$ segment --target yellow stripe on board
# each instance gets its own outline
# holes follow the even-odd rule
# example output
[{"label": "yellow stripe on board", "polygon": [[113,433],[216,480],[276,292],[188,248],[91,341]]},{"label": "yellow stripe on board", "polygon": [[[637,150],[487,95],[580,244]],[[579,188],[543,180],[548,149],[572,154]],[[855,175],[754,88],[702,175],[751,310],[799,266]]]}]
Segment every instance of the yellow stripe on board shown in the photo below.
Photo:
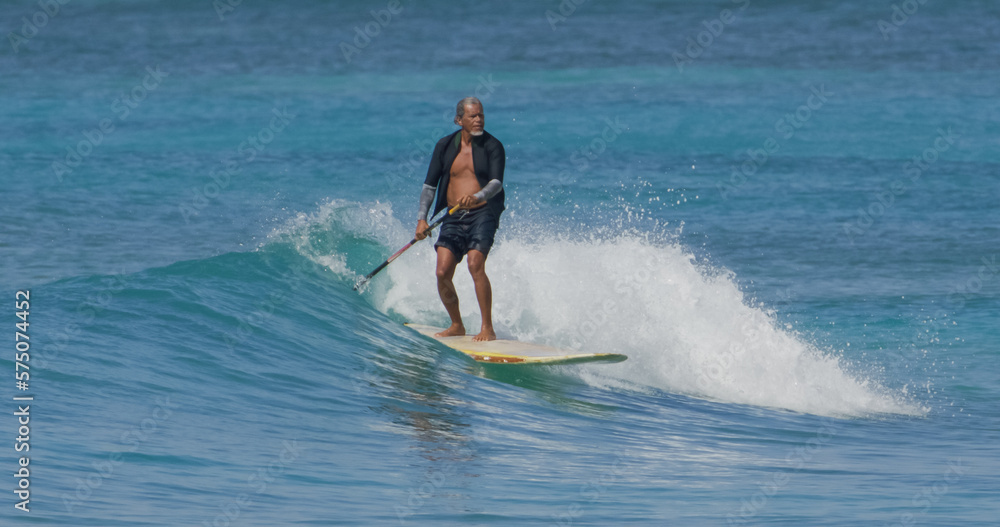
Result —
[{"label": "yellow stripe on board", "polygon": [[495,364],[564,364],[588,362],[620,362],[628,359],[625,355],[608,353],[597,354],[573,352],[552,347],[517,341],[500,339],[480,342],[472,341],[472,336],[438,337],[434,335],[444,330],[443,328],[414,324],[405,324],[410,328],[474,359],[479,362]]}]

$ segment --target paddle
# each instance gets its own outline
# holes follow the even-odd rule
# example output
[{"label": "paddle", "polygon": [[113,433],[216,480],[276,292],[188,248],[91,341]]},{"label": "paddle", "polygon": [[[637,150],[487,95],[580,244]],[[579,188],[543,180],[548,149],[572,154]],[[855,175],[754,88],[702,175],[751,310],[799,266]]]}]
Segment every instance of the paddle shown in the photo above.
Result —
[{"label": "paddle", "polygon": [[[358,280],[353,289],[357,291],[361,290],[367,283],[373,277],[419,240],[415,236],[410,242],[400,249],[372,271],[364,277]],[[460,208],[456,205],[422,232],[425,236],[429,235],[433,229],[439,225],[450,215]]]}]

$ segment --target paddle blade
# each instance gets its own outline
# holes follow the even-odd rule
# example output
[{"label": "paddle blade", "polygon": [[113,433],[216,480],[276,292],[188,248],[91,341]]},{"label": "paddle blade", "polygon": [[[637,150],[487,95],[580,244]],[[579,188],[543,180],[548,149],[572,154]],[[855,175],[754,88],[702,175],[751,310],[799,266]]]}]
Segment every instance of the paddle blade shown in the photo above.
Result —
[{"label": "paddle blade", "polygon": [[370,280],[370,277],[358,277],[355,281],[353,288],[354,291],[359,292],[363,292]]}]

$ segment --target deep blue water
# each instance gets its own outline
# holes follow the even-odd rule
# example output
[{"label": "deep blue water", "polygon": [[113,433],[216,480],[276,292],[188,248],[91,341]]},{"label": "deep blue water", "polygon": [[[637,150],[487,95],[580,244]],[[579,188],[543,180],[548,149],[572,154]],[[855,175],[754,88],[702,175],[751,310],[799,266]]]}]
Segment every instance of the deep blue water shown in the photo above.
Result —
[{"label": "deep blue water", "polygon": [[[1000,440],[998,340],[1000,151],[1000,8],[993,2],[674,1],[606,2],[212,2],[205,0],[67,2],[5,2],[0,13],[0,182],[0,251],[8,331],[29,330],[29,389],[16,387],[17,335],[0,354],[8,400],[0,461],[9,475],[27,453],[30,477],[8,477],[2,525],[992,525],[996,522]],[[484,101],[487,129],[507,147],[507,208],[487,268],[493,284],[495,320],[500,336],[630,356],[624,364],[529,368],[481,366],[405,328],[403,322],[442,324],[448,320],[435,293],[431,244],[417,244],[358,294],[351,285],[410,239],[431,143],[450,131],[453,104],[473,93]],[[480,323],[470,280],[461,267],[456,280],[467,327]],[[30,451],[18,452],[18,404],[30,395]],[[17,329],[16,291],[30,291],[29,327]],[[14,490],[26,478],[31,492],[25,513]]]}]

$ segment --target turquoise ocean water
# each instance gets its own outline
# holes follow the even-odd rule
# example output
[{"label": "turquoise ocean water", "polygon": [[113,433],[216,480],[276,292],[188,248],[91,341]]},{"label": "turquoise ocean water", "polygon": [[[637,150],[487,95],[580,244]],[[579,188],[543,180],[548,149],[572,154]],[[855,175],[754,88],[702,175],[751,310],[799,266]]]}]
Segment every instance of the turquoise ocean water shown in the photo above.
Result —
[{"label": "turquoise ocean water", "polygon": [[[1,353],[3,525],[139,526],[334,525],[995,525],[1000,511],[1000,366],[998,360],[1000,197],[1000,6],[990,1],[776,1],[498,2],[20,1],[2,3],[0,55],[0,264],[8,338]],[[500,336],[631,357],[623,364],[528,368],[481,366],[401,326],[403,322],[442,324],[448,320],[436,296],[430,243],[414,246],[359,294],[351,285],[412,237],[419,193],[433,141],[450,132],[453,104],[471,94],[484,100],[487,130],[505,143],[507,208],[487,268],[493,284],[495,321]],[[467,327],[479,325],[471,281],[462,267],[456,278]]]}]

